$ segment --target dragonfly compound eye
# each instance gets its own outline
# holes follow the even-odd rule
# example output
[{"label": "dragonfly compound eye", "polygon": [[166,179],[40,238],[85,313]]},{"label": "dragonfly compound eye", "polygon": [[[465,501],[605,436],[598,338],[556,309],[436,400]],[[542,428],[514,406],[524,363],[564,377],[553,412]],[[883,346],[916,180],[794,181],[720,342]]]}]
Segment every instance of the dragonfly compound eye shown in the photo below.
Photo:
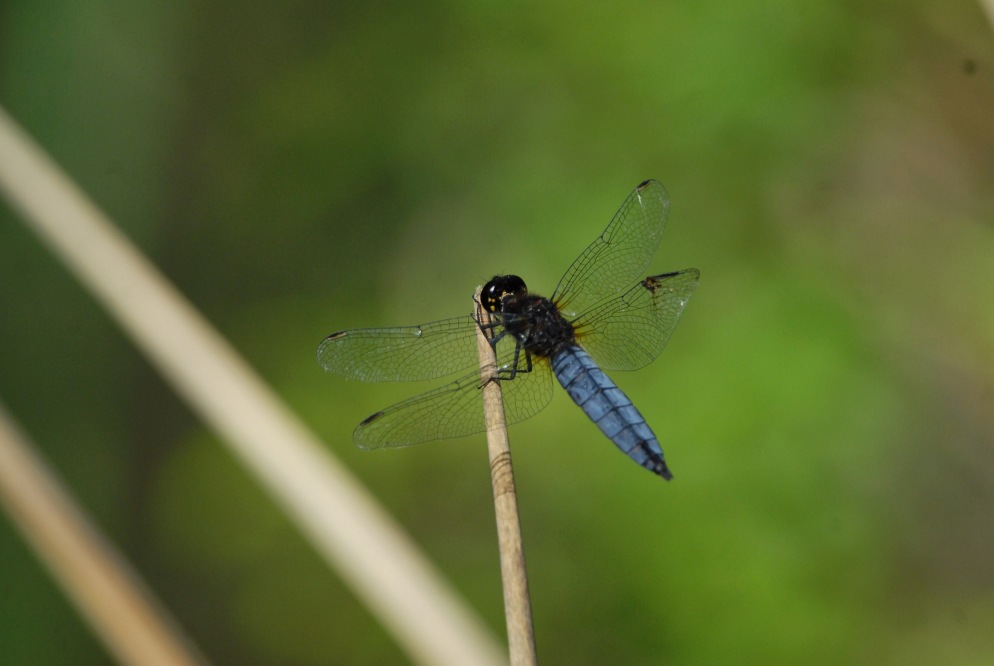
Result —
[{"label": "dragonfly compound eye", "polygon": [[514,275],[498,275],[491,279],[484,287],[481,292],[481,304],[486,311],[493,313],[501,310],[502,300],[506,295],[527,295],[527,288],[521,277]]}]

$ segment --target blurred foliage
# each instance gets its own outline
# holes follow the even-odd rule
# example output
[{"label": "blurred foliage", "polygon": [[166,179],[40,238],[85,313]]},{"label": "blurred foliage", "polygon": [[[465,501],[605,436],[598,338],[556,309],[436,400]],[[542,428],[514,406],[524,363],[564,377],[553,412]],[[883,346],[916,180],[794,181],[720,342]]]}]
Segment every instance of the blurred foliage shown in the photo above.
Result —
[{"label": "blurred foliage", "polygon": [[[814,2],[508,3],[62,3],[10,0],[0,7],[0,100],[378,494],[499,634],[503,633],[500,583],[482,437],[379,454],[355,451],[349,433],[361,417],[416,390],[413,386],[355,386],[320,372],[312,354],[322,335],[344,327],[411,323],[467,312],[473,287],[496,272],[516,272],[545,293],[638,181],[652,176],[665,182],[673,199],[670,225],[654,269],[700,268],[703,281],[663,358],[638,374],[617,377],[659,433],[677,480],[667,485],[624,460],[562,395],[543,414],[512,430],[540,656],[554,664],[769,663],[979,664],[994,661],[994,403],[994,38],[975,3]],[[403,664],[398,648],[60,265],[3,206],[0,210],[0,394],[66,480],[216,664]],[[0,651],[6,664],[99,664],[108,660],[6,521],[0,521]]]}]

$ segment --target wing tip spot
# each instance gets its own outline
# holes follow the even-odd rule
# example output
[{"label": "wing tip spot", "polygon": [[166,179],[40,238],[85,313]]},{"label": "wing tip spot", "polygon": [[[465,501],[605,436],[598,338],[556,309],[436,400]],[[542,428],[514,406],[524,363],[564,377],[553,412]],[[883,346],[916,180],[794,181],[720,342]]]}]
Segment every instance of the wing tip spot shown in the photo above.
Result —
[{"label": "wing tip spot", "polygon": [[385,412],[383,411],[379,411],[364,419],[359,425],[359,427],[363,427],[368,425],[374,422],[383,416]]}]

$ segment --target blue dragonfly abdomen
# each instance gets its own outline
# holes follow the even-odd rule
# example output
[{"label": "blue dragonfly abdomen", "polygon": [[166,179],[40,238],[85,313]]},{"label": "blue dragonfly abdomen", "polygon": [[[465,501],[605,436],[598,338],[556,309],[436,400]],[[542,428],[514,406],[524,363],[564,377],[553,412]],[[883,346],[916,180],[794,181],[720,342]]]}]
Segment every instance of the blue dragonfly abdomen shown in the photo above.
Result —
[{"label": "blue dragonfly abdomen", "polygon": [[671,480],[672,476],[665,462],[660,444],[644,418],[624,392],[602,371],[588,353],[577,345],[567,345],[553,354],[550,360],[554,374],[573,400],[614,444],[636,462],[667,480]]}]

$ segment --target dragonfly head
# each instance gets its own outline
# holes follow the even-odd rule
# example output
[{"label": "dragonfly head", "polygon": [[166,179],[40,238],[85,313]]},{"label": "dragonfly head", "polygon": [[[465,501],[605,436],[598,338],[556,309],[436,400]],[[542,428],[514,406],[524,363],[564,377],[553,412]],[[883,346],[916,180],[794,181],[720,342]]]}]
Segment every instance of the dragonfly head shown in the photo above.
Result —
[{"label": "dragonfly head", "polygon": [[527,288],[523,280],[515,275],[498,275],[491,279],[483,288],[480,296],[481,304],[486,311],[492,313],[501,311],[504,297],[513,296],[519,297],[527,294]]}]

